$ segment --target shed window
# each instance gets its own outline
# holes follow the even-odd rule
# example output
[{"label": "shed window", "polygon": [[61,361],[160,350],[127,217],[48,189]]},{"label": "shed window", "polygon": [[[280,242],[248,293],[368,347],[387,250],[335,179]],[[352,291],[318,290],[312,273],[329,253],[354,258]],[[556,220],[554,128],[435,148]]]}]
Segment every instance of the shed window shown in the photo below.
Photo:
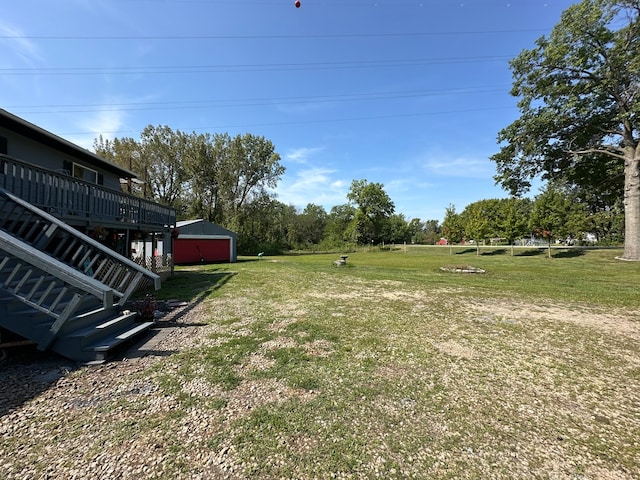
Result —
[{"label": "shed window", "polygon": [[75,163],[73,165],[73,177],[92,183],[98,183],[98,175],[97,171],[91,169]]}]

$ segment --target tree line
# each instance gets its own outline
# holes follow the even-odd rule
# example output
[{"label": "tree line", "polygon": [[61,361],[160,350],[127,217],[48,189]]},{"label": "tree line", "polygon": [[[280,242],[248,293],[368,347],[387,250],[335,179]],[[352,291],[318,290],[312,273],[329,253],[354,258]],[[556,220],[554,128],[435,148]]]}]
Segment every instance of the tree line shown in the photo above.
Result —
[{"label": "tree line", "polygon": [[496,243],[513,245],[519,242],[532,239],[545,241],[550,245],[557,240],[570,245],[588,244],[596,242],[600,245],[621,245],[624,240],[624,209],[620,199],[609,207],[595,204],[582,197],[580,189],[571,189],[562,184],[550,183],[534,199],[513,197],[509,198],[481,200],[468,205],[461,213],[457,213],[454,205],[450,205],[446,210],[441,230],[443,235],[449,242],[456,243],[473,240],[477,243]]},{"label": "tree line", "polygon": [[327,249],[342,248],[345,243],[351,245],[433,241],[436,234],[437,221],[422,222],[416,219],[409,221],[401,214],[395,213],[395,205],[384,190],[383,185],[365,180],[353,180],[345,204],[333,207],[328,213],[323,207],[309,203],[302,211],[278,201],[273,192],[285,170],[272,142],[263,137],[247,134],[232,137],[227,134],[200,134],[175,131],[167,126],[147,126],[138,140],[128,137],[111,139],[100,137],[94,141],[94,149],[97,154],[135,173],[138,178],[124,186],[129,193],[175,208],[179,219],[203,218],[238,233],[238,253],[254,253],[258,251],[273,253],[294,249],[322,248]]},{"label": "tree line", "polygon": [[238,236],[238,252],[242,254],[275,253],[290,250],[332,250],[365,245],[398,244],[436,244],[443,236],[452,244],[472,239],[479,243],[499,238],[509,244],[533,236],[551,241],[562,238],[582,242],[586,232],[596,235],[600,244],[618,244],[623,240],[624,209],[619,198],[613,204],[603,203],[601,196],[584,196],[584,190],[577,188],[570,189],[563,183],[550,183],[536,199],[518,198],[480,200],[469,205],[459,214],[451,204],[447,209],[442,225],[436,220],[409,219],[395,211],[395,206],[382,184],[361,179],[352,181],[344,204],[332,207],[328,212],[321,206],[310,203],[302,210],[278,201],[273,192],[285,170],[271,141],[249,134],[232,137],[227,134],[188,134],[163,126],[147,126],[138,140],[127,138],[108,140],[99,137],[94,143],[96,153],[136,173],[140,180],[124,186],[130,193],[176,208],[179,219],[203,218],[236,232]]}]

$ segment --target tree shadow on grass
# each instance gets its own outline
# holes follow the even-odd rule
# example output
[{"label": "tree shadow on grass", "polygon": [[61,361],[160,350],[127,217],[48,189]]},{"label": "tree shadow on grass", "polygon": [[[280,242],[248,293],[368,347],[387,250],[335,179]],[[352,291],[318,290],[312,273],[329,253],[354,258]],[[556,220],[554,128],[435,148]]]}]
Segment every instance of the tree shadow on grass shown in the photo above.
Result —
[{"label": "tree shadow on grass", "polygon": [[501,255],[506,254],[507,250],[503,248],[499,248],[501,249],[495,249],[490,251],[482,252],[481,255],[484,256],[488,256]]},{"label": "tree shadow on grass", "polygon": [[584,250],[580,249],[571,249],[569,250],[563,250],[553,254],[551,255],[555,258],[574,258],[582,256],[585,254]]},{"label": "tree shadow on grass", "polygon": [[455,253],[456,255],[460,255],[470,253],[477,253],[477,252],[476,248],[467,248],[465,249],[460,251],[456,251]]},{"label": "tree shadow on grass", "polygon": [[538,256],[543,254],[546,252],[546,248],[538,248],[534,249],[526,250],[516,254],[515,256],[524,256],[522,257]]}]

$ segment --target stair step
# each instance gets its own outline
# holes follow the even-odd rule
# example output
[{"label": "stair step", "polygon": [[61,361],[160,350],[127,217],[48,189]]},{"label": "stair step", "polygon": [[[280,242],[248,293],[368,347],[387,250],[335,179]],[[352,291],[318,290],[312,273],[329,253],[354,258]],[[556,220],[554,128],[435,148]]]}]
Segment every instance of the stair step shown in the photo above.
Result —
[{"label": "stair step", "polygon": [[86,350],[96,352],[106,352],[118,345],[149,329],[155,322],[144,322],[136,325],[135,327],[120,334],[106,339],[103,339],[95,344],[86,348]]},{"label": "stair step", "polygon": [[[134,312],[118,315],[103,323],[96,325],[91,325],[87,327],[74,330],[67,335],[70,338],[77,338],[90,336],[91,334],[105,335],[108,330],[118,326],[118,324],[128,321],[132,323],[133,318],[138,314]],[[99,310],[87,313],[87,317],[91,317],[92,314],[97,314]]]},{"label": "stair step", "polygon": [[120,322],[124,319],[132,317],[136,315],[134,313],[130,313],[128,314],[124,314],[118,317],[104,323],[95,327],[97,329],[107,329],[113,325],[114,325]]}]

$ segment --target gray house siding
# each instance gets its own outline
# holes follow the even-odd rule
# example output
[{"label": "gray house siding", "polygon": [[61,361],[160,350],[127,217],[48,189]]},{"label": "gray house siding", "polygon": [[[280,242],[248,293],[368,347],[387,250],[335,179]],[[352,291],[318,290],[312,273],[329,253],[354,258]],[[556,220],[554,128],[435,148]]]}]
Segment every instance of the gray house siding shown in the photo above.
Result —
[{"label": "gray house siding", "polygon": [[6,140],[6,154],[14,158],[26,160],[30,163],[55,172],[71,174],[70,168],[74,163],[97,172],[98,176],[96,183],[110,189],[118,191],[121,189],[120,184],[120,176],[101,167],[95,164],[65,153],[1,127],[0,128],[0,136]]}]

